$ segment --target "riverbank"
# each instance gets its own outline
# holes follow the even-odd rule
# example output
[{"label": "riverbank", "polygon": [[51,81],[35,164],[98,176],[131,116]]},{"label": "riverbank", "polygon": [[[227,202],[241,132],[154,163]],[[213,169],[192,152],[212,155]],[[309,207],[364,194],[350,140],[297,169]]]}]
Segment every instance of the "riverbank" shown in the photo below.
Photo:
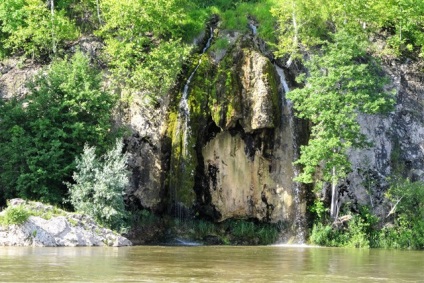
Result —
[{"label": "riverbank", "polygon": [[0,246],[27,246],[50,247],[69,246],[67,247],[84,246],[112,246],[116,247],[125,246],[130,246],[133,244],[128,239],[109,229],[100,226],[89,216],[81,214],[68,212],[53,206],[21,199],[11,199],[7,208],[0,212]]}]

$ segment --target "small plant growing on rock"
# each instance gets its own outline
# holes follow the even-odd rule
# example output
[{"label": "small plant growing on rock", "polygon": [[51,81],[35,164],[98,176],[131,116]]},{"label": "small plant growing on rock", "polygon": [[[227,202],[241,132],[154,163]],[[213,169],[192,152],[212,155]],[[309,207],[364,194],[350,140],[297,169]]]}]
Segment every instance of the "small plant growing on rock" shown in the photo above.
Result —
[{"label": "small plant growing on rock", "polygon": [[25,222],[29,218],[30,214],[25,208],[22,204],[18,206],[10,206],[2,213],[4,214],[0,216],[0,224],[2,225],[21,224]]}]

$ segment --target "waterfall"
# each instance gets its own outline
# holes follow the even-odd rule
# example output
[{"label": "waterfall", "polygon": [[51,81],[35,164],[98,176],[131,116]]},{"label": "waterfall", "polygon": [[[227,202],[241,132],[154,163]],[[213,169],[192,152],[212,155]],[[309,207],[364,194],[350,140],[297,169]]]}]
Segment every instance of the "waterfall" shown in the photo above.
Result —
[{"label": "waterfall", "polygon": [[[280,82],[283,87],[284,91],[285,94],[289,92],[289,88],[285,77],[284,70],[276,64],[274,65],[278,74],[280,78]],[[290,101],[286,101],[290,104],[292,103]],[[285,99],[285,95],[284,94],[283,99]]]},{"label": "waterfall", "polygon": [[[282,106],[287,108],[289,128],[290,128],[290,133],[292,137],[293,153],[293,161],[297,160],[299,156],[299,149],[296,134],[296,127],[294,118],[294,114],[292,102],[286,98],[286,94],[290,91],[285,77],[284,70],[280,67],[278,65],[274,64],[276,70],[279,76],[281,85],[283,90],[282,96]],[[302,245],[305,241],[305,229],[306,225],[305,220],[304,213],[302,210],[302,200],[301,198],[302,188],[299,182],[293,182],[294,201],[295,209],[295,222],[296,242]],[[300,172],[296,165],[293,168],[294,177],[298,176]]]},{"label": "waterfall", "polygon": [[210,36],[207,41],[207,42],[200,55],[200,58],[195,68],[190,75],[186,82],[184,86],[182,95],[181,100],[179,104],[179,113],[178,122],[179,124],[177,129],[182,131],[183,141],[183,157],[188,155],[187,145],[188,147],[188,138],[191,132],[190,126],[189,121],[190,123],[190,111],[188,103],[189,86],[193,77],[194,76],[202,61],[202,55],[207,51],[211,44],[213,37],[213,29],[211,26],[210,31]]},{"label": "waterfall", "polygon": [[[184,86],[179,105],[177,123],[177,137],[182,137],[181,142],[181,153],[182,161],[179,165],[180,169],[184,172],[186,170],[185,159],[190,160],[189,142],[189,138],[191,134],[190,119],[190,110],[188,101],[189,89],[190,84],[200,65],[202,61],[202,55],[207,51],[211,44],[213,37],[213,29],[214,28],[210,27],[210,35],[201,53],[197,64],[193,71],[191,72]],[[182,208],[182,205],[178,203],[178,192],[177,194],[178,186],[175,184],[171,184],[172,189],[171,192],[171,197],[175,210],[175,214],[180,220],[184,219]]]},{"label": "waterfall", "polygon": [[257,34],[257,28],[251,21],[249,24],[249,28],[250,28],[254,36],[255,35]]}]

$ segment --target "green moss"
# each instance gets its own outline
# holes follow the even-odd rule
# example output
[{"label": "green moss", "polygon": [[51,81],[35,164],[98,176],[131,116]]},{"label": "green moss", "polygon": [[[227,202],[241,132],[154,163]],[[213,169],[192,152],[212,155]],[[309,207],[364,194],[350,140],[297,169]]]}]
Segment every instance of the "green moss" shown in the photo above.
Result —
[{"label": "green moss", "polygon": [[213,79],[212,91],[209,97],[209,109],[212,118],[216,125],[217,125],[224,129],[228,124],[237,112],[241,111],[240,106],[241,108],[240,98],[241,88],[239,76],[235,70],[240,63],[237,60],[237,56],[233,55],[234,49],[230,49],[227,54],[217,66],[216,74]]},{"label": "green moss", "polygon": [[74,227],[77,226],[78,222],[78,221],[71,217],[67,217],[68,222]]},{"label": "green moss", "polygon": [[274,121],[274,125],[278,125],[280,123],[282,114],[281,103],[281,98],[279,94],[279,91],[278,86],[280,85],[280,81],[274,67],[271,62],[268,62],[265,67],[264,74],[266,76],[266,80],[271,91],[271,96],[273,107]]},{"label": "green moss", "polygon": [[[179,121],[179,109],[176,105],[174,111],[168,115],[168,126],[167,135],[172,139],[171,162],[171,174],[169,178],[169,184],[173,200],[182,204],[189,208],[193,205],[195,200],[194,185],[194,177],[197,164],[196,142],[208,115],[207,106],[207,98],[209,94],[211,83],[210,79],[211,65],[206,55],[204,55],[199,66],[189,85],[188,104],[190,112],[189,127],[189,131],[185,141],[183,125],[184,121]],[[200,58],[194,55],[191,65],[186,75],[188,77],[196,68]],[[174,103],[176,104],[180,102],[181,93],[178,93]],[[187,82],[183,79],[183,83]]]},{"label": "green moss", "polygon": [[230,43],[229,42],[227,38],[224,38],[220,37],[222,38],[217,38],[213,45],[211,46],[210,50],[213,51],[223,50],[228,48]]}]

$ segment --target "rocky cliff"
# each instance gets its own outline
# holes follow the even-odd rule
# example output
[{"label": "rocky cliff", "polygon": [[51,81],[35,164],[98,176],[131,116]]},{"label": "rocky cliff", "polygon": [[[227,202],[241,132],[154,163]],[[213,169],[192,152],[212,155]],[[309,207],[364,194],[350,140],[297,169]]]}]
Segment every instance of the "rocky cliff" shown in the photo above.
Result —
[{"label": "rocky cliff", "polygon": [[[128,126],[131,135],[126,139],[126,149],[130,154],[129,165],[132,171],[131,185],[127,192],[127,202],[137,209],[143,208],[159,213],[167,212],[180,217],[197,215],[218,222],[233,218],[286,224],[288,235],[299,233],[298,228],[306,226],[307,204],[311,196],[311,189],[293,182],[298,170],[293,164],[299,153],[299,146],[308,142],[308,123],[295,118],[289,101],[285,99],[285,91],[272,54],[255,34],[221,30],[217,19],[212,19],[197,49],[182,71],[176,86],[162,102],[154,107],[147,106],[141,99],[142,95],[135,95],[116,116],[117,122]],[[395,91],[397,99],[395,109],[387,115],[359,115],[359,121],[363,132],[373,144],[370,148],[350,151],[352,171],[347,180],[339,185],[340,203],[351,203],[354,210],[363,204],[370,205],[378,215],[386,215],[389,208],[385,200],[384,193],[388,186],[388,178],[407,178],[424,181],[423,63],[412,58],[383,61],[384,72],[391,78],[391,84],[386,87]],[[0,65],[0,94],[2,98],[27,95],[24,83],[39,70],[40,66],[29,64],[21,64],[16,60],[9,59]],[[98,42],[91,43],[81,42],[82,50],[95,58],[97,50],[101,48]],[[290,86],[295,86],[293,79],[296,69],[280,69],[286,74]],[[187,84],[187,95],[188,115],[181,110],[184,88]],[[201,54],[207,42],[212,37],[212,46]],[[329,191],[324,190],[323,198],[329,200]],[[219,41],[226,41],[223,45],[213,44]]]},{"label": "rocky cliff", "polygon": [[342,202],[351,202],[355,204],[366,204],[371,206],[378,215],[387,215],[390,209],[385,200],[384,193],[388,187],[388,180],[396,181],[406,177],[413,181],[424,181],[424,165],[423,161],[424,147],[424,126],[423,107],[424,103],[423,72],[423,62],[405,58],[400,60],[388,60],[383,62],[384,70],[391,80],[391,84],[386,87],[396,92],[396,102],[394,110],[387,115],[360,115],[359,120],[363,132],[372,142],[372,146],[368,148],[359,150],[352,150],[350,154],[350,160],[352,164],[352,172],[346,182],[339,187],[343,193],[341,197]]},{"label": "rocky cliff", "polygon": [[[182,89],[185,81],[196,66],[189,66],[170,102],[167,114],[166,146],[154,146],[164,149],[160,168],[170,168],[165,177],[158,178],[155,193],[167,197],[163,198],[174,214],[198,213],[217,222],[230,218],[253,219],[269,222],[287,222],[292,232],[300,225],[305,225],[306,205],[310,197],[310,188],[303,187],[293,181],[298,169],[293,166],[293,161],[297,158],[299,145],[307,142],[308,123],[295,118],[289,102],[285,98],[285,93],[272,58],[255,34],[223,31],[214,26],[214,40],[223,39],[227,41],[227,47],[220,49],[212,48],[201,56],[201,61],[190,85],[188,100],[190,115],[189,125],[190,137],[184,141],[178,120]],[[351,203],[353,209],[358,209],[358,205],[370,205],[380,216],[387,212],[388,207],[384,197],[389,176],[409,177],[415,180],[423,180],[423,112],[422,63],[408,59],[404,61],[391,61],[383,62],[385,73],[391,77],[391,84],[386,87],[397,92],[397,101],[395,110],[387,115],[360,115],[359,120],[363,132],[372,143],[371,147],[350,152],[352,171],[347,180],[339,185],[340,203]],[[135,190],[139,200],[150,198],[140,190]],[[292,78],[296,70],[285,69],[286,75]],[[324,191],[324,198],[329,197],[329,192]],[[145,161],[149,159],[148,155],[140,158]],[[194,56],[193,63],[200,58]],[[290,79],[288,84],[295,85]]]},{"label": "rocky cliff", "polygon": [[[182,217],[187,214],[199,214],[216,222],[232,218],[286,223],[292,233],[296,227],[293,223],[305,222],[306,202],[304,188],[293,182],[297,170],[292,164],[298,154],[298,146],[307,135],[307,123],[294,118],[290,103],[286,100],[280,77],[273,62],[261,52],[256,35],[222,31],[212,21],[214,37],[228,40],[228,46],[219,50],[213,46],[204,55],[194,55],[193,61],[199,65],[188,65],[186,74],[181,77],[181,84],[175,90],[168,106],[166,135],[161,138],[157,131],[163,124],[165,111],[155,117],[145,118],[147,113],[136,106],[130,116],[135,134],[129,141],[129,148],[137,158],[132,163],[135,179],[132,194],[144,208],[155,210],[158,203],[166,204],[172,214]],[[194,69],[195,73],[190,82],[188,92],[189,119],[185,122],[181,113],[184,85]],[[146,125],[150,126],[150,131],[145,130]],[[204,43],[210,35],[206,33]]]}]

